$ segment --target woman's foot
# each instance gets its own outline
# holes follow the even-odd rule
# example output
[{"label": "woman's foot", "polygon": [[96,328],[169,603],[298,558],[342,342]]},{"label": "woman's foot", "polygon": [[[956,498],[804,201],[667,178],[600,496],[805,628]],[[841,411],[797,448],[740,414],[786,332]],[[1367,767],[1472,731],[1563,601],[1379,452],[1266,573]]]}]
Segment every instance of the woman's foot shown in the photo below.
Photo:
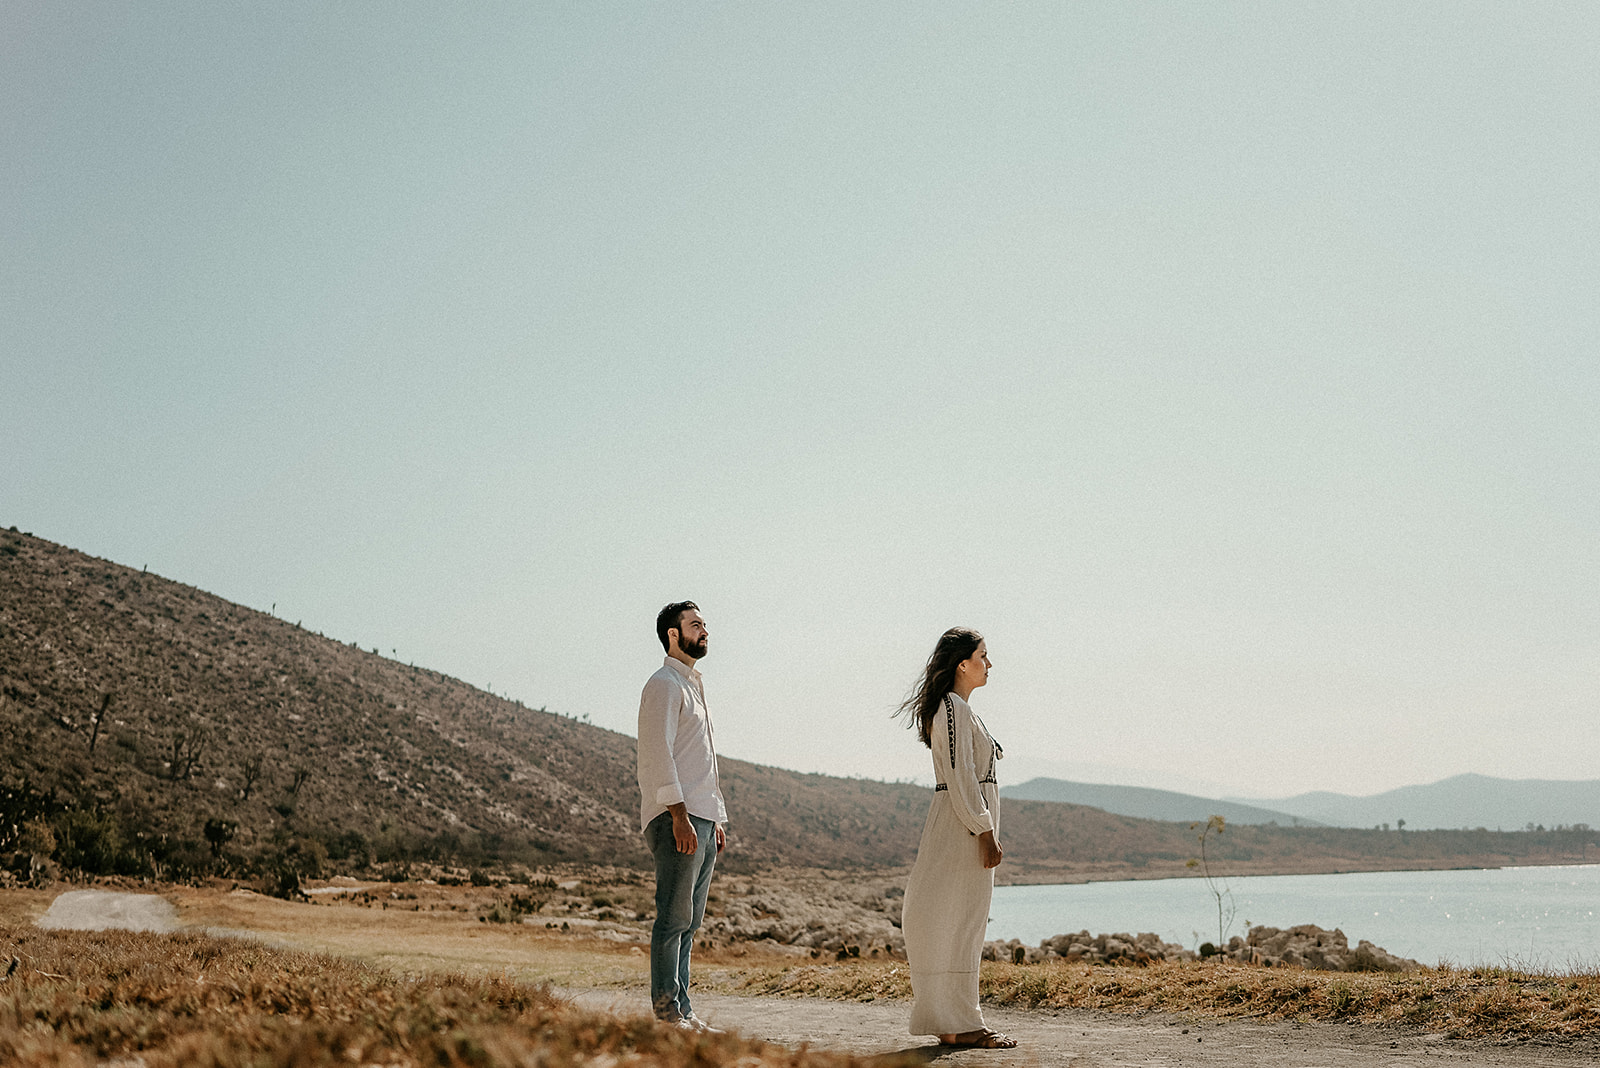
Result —
[{"label": "woman's foot", "polygon": [[991,1049],[1006,1049],[1015,1048],[1018,1044],[1016,1040],[1001,1032],[988,1028],[952,1034],[942,1034],[938,1036],[942,1044],[952,1046]]}]

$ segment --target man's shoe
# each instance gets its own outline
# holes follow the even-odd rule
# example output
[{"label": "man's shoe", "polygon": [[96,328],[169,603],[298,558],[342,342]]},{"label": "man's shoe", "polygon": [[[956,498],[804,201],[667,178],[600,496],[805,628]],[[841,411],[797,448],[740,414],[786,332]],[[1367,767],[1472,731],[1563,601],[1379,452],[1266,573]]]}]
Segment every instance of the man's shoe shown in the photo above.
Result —
[{"label": "man's shoe", "polygon": [[725,1034],[725,1031],[714,1027],[692,1012],[689,1016],[680,1021],[680,1025],[687,1023],[696,1031],[706,1034]]}]

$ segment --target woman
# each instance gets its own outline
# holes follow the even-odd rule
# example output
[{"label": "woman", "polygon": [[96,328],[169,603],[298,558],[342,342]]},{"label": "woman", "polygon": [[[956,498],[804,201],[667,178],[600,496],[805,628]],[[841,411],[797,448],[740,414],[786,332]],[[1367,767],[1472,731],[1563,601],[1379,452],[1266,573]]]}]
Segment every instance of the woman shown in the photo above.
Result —
[{"label": "woman", "polygon": [[937,784],[904,898],[902,925],[915,1002],[909,1027],[912,1034],[935,1034],[943,1044],[984,1048],[1013,1048],[1016,1040],[985,1025],[979,1002],[979,967],[993,886],[993,870],[1002,859],[997,832],[997,790],[995,763],[1003,754],[967,702],[973,690],[985,684],[991,666],[983,637],[970,629],[954,628],[942,634],[918,684],[899,711],[931,751]]}]

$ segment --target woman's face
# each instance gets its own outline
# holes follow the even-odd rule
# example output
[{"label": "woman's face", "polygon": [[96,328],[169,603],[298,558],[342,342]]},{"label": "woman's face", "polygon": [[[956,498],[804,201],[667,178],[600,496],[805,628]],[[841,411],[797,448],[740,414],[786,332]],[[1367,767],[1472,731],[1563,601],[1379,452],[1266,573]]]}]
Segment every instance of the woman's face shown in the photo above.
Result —
[{"label": "woman's face", "polygon": [[975,689],[986,684],[989,671],[992,666],[987,654],[985,641],[980,640],[979,644],[971,657],[958,665],[957,673]]}]

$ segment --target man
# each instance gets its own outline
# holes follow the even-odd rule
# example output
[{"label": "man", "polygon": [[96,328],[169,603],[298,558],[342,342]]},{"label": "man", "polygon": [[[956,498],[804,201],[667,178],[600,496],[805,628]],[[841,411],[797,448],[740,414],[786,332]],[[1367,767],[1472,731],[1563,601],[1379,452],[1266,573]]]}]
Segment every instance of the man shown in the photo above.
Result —
[{"label": "man", "polygon": [[701,924],[716,858],[725,844],[726,809],[719,785],[711,723],[696,662],[708,652],[708,630],[693,601],[669,603],[658,615],[655,628],[666,654],[664,664],[646,683],[641,696],[638,731],[638,777],[641,794],[641,822],[656,868],[656,912],[651,943],[651,998],[655,1015],[687,1031],[716,1031],[694,1014],[688,997],[690,957],[694,934]]}]

